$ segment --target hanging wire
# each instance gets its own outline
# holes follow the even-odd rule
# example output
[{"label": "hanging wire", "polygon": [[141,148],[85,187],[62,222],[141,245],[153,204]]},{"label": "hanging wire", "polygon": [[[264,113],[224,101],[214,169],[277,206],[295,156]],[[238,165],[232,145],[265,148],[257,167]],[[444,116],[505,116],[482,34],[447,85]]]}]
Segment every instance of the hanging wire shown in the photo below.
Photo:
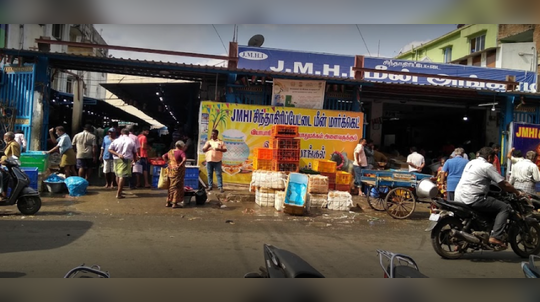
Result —
[{"label": "hanging wire", "polygon": [[358,25],[356,24],[355,24],[362,39],[365,46],[367,50],[369,55],[371,56],[371,54],[368,48],[366,41],[365,41],[360,29]]},{"label": "hanging wire", "polygon": [[228,52],[228,51],[219,33],[214,25],[212,23],[212,26],[216,32],[216,33],[218,36],[224,48],[226,53]]}]

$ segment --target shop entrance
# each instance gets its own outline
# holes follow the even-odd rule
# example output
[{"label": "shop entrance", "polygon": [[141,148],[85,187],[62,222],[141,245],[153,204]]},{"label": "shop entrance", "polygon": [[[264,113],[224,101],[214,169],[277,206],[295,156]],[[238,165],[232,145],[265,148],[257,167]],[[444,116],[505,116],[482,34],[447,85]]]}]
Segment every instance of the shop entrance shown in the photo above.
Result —
[{"label": "shop entrance", "polygon": [[443,146],[449,143],[456,147],[460,146],[464,147],[466,152],[473,152],[483,145],[485,138],[486,113],[485,108],[470,110],[462,107],[442,106],[432,106],[421,104],[393,103],[386,103],[382,106],[384,111],[383,118],[381,144],[384,150],[389,151],[396,150],[402,155],[408,155],[410,146],[415,146],[420,150],[422,149],[433,158],[440,156]]}]

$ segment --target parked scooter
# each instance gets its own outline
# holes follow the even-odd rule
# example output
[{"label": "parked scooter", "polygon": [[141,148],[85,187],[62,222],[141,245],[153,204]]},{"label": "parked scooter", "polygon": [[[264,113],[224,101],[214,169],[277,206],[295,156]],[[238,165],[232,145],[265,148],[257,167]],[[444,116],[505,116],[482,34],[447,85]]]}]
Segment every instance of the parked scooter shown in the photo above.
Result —
[{"label": "parked scooter", "polygon": [[7,158],[4,165],[8,168],[6,172],[3,168],[1,172],[3,176],[8,178],[9,187],[11,188],[11,193],[6,202],[0,202],[0,206],[9,206],[17,204],[17,207],[20,212],[25,215],[33,215],[37,213],[41,207],[41,199],[38,192],[29,186],[30,184],[30,180],[26,174],[20,169],[20,161],[15,158]]},{"label": "parked scooter", "polygon": [[260,272],[253,272],[244,275],[244,278],[325,278],[322,274],[314,268],[308,263],[297,255],[291,252],[270,245],[265,244],[263,249],[266,267],[260,267]]},{"label": "parked scooter", "polygon": [[[418,266],[414,260],[409,256],[401,254],[393,253],[388,251],[382,250],[377,250],[381,266],[384,272],[384,278],[429,278],[421,273]],[[388,261],[384,261],[385,257]],[[386,266],[385,262],[387,262]]]},{"label": "parked scooter", "polygon": [[521,267],[523,271],[526,278],[540,278],[540,267],[538,267],[535,263],[535,259],[540,259],[540,257],[535,255],[531,255],[528,262],[521,262]]}]

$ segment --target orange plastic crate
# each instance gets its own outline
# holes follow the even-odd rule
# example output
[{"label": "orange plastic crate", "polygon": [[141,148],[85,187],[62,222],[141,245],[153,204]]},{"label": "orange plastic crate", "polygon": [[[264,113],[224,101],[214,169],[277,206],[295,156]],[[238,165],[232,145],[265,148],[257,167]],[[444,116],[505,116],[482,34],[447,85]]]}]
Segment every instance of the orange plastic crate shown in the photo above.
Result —
[{"label": "orange plastic crate", "polygon": [[336,184],[335,186],[335,190],[340,191],[349,192],[350,190],[350,185],[348,184]]},{"label": "orange plastic crate", "polygon": [[320,172],[335,173],[337,165],[336,162],[328,160],[315,160],[314,162],[313,169],[316,171]]},{"label": "orange plastic crate", "polygon": [[324,176],[328,177],[329,184],[334,184],[335,186],[336,182],[336,173],[320,172],[321,177],[322,176]]},{"label": "orange plastic crate", "polygon": [[298,172],[299,170],[299,163],[298,161],[294,162],[290,162],[273,160],[272,163],[272,169],[273,171],[290,172]]},{"label": "orange plastic crate", "polygon": [[277,125],[273,125],[271,131],[271,136],[274,137],[298,137],[299,133],[299,129],[298,126]]},{"label": "orange plastic crate", "polygon": [[275,149],[283,149],[296,150],[300,150],[300,139],[290,138],[274,138],[272,141],[272,148]]},{"label": "orange plastic crate", "polygon": [[265,148],[255,148],[254,151],[254,158],[265,160],[272,160],[273,158],[273,149]]},{"label": "orange plastic crate", "polygon": [[351,183],[352,179],[352,174],[342,171],[337,171],[336,174],[336,184],[339,185],[348,185]]},{"label": "orange plastic crate", "polygon": [[273,158],[278,161],[299,161],[300,159],[300,150],[282,149],[273,149]]},{"label": "orange plastic crate", "polygon": [[273,166],[272,165],[272,160],[270,160],[254,158],[253,161],[253,169],[256,170],[262,170],[271,171]]}]

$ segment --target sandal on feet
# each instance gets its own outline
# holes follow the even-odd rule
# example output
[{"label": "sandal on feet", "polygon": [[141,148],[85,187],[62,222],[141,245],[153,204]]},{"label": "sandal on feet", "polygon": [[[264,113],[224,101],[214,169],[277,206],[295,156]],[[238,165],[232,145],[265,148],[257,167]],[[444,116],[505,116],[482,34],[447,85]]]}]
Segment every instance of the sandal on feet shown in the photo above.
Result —
[{"label": "sandal on feet", "polygon": [[165,204],[166,207],[171,207],[172,206],[171,202],[166,202],[166,206]]},{"label": "sandal on feet", "polygon": [[122,195],[117,195],[116,198],[119,199],[123,199],[126,197]]},{"label": "sandal on feet", "polygon": [[184,207],[180,204],[174,203],[172,207],[173,208],[182,208]]}]

